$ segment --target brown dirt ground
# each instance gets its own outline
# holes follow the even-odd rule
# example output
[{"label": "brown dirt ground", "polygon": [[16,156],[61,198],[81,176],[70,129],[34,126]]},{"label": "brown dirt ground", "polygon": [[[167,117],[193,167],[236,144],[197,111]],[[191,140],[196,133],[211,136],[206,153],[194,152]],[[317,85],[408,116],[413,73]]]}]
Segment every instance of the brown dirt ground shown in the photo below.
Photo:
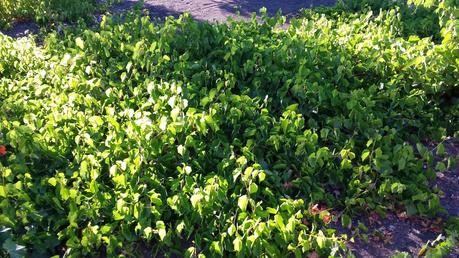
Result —
[{"label": "brown dirt ground", "polygon": [[[290,16],[296,14],[300,9],[313,7],[321,5],[333,5],[337,0],[177,0],[173,1],[169,0],[145,0],[145,6],[150,12],[151,16],[162,17],[169,15],[175,16],[184,12],[189,12],[195,19],[203,21],[211,21],[224,22],[229,17],[236,17],[237,10],[243,18],[250,18],[251,13],[259,11],[261,7],[266,7],[269,15],[274,15],[280,9],[284,15]],[[132,4],[136,2],[135,0],[126,0],[125,5]]]}]

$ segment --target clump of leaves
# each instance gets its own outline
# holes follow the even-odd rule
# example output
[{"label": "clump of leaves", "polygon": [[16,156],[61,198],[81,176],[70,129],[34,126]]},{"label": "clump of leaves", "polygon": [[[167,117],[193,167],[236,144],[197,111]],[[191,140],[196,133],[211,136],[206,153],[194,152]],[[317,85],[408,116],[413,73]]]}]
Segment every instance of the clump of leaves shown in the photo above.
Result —
[{"label": "clump of leaves", "polygon": [[37,22],[40,24],[46,24],[52,22],[70,22],[82,19],[87,21],[91,21],[92,15],[97,9],[105,8],[109,5],[121,2],[121,0],[111,0],[102,2],[94,0],[81,0],[77,1],[71,0],[2,0],[0,3],[0,28],[7,29],[17,22],[21,22],[25,20],[32,20]]},{"label": "clump of leaves", "polygon": [[[397,24],[397,29],[402,36],[407,37],[412,35],[416,35],[420,37],[432,37],[437,41],[442,39],[441,35],[442,23],[448,19],[449,14],[445,13],[445,10],[451,10],[457,8],[458,4],[457,0],[339,0],[334,8],[323,8],[311,12],[320,12],[326,15],[337,18],[351,16],[357,14],[367,13],[370,10],[376,13],[393,9],[398,9],[400,20]],[[310,10],[306,10],[305,15],[307,16]]]}]

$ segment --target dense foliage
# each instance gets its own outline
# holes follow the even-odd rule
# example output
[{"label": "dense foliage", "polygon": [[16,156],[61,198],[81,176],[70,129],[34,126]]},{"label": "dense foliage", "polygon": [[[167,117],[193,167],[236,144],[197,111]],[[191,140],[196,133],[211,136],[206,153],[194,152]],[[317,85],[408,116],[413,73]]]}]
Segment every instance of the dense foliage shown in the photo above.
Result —
[{"label": "dense foliage", "polygon": [[91,20],[91,16],[95,11],[105,7],[114,3],[120,2],[121,0],[98,1],[94,0],[35,0],[0,0],[0,29],[8,28],[16,21],[33,20],[41,24],[48,23],[54,21],[74,21],[81,19]]},{"label": "dense foliage", "polygon": [[131,14],[122,20],[105,17],[97,31],[80,28],[46,36],[43,46],[37,46],[32,38],[13,39],[0,34],[0,170],[0,225],[4,251],[13,254],[66,254],[71,257],[100,254],[134,256],[139,253],[219,256],[224,255],[282,257],[289,253],[299,257],[314,251],[321,255],[344,254],[343,238],[328,227],[330,221],[338,219],[347,227],[353,214],[403,209],[411,215],[434,215],[441,211],[438,192],[427,184],[435,178],[435,169],[443,171],[454,166],[454,159],[447,158],[442,143],[436,147],[437,161],[422,143],[426,140],[440,141],[447,136],[457,136],[459,129],[459,49],[455,6],[440,5],[436,10],[446,17],[438,26],[440,38],[405,35],[402,13],[398,8],[341,14],[335,9],[324,12],[306,12],[305,18],[294,20],[287,30],[279,29],[282,17],[222,24],[198,23],[185,15],[178,19],[168,19],[162,24],[151,23],[147,17]]},{"label": "dense foliage", "polygon": [[375,12],[379,12],[381,10],[387,10],[398,7],[402,22],[398,26],[402,34],[407,36],[412,35],[417,35],[421,37],[428,37],[433,36],[435,40],[441,38],[440,31],[442,24],[442,19],[444,19],[442,10],[451,6],[459,6],[459,1],[455,0],[437,1],[439,0],[394,0],[390,1],[372,0],[343,0],[338,2],[338,8],[340,15],[345,15],[348,11],[357,12],[364,11],[368,8]]}]

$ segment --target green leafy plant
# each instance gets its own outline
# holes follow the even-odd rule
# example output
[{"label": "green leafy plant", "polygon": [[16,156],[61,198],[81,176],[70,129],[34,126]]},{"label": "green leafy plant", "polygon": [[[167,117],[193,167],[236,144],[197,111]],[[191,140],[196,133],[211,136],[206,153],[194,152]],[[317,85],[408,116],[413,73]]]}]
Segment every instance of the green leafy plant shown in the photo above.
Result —
[{"label": "green leafy plant", "polygon": [[33,20],[41,24],[48,24],[51,22],[59,22],[63,21],[67,22],[76,21],[79,19],[83,19],[87,21],[91,21],[91,15],[98,9],[104,8],[114,3],[118,3],[122,0],[112,0],[106,1],[102,4],[98,4],[95,0],[81,0],[77,1],[71,0],[2,0],[0,3],[0,28],[8,28],[17,21]]},{"label": "green leafy plant", "polygon": [[458,89],[458,46],[453,17],[442,25],[442,41],[416,36],[406,38],[400,32],[401,14],[399,8],[348,15],[338,18],[315,13],[293,21],[287,30],[278,29],[283,17],[263,18],[263,22],[230,21],[224,24],[200,23],[185,15],[177,19],[167,18],[164,24],[152,23],[149,18],[132,13],[121,19],[104,17],[99,28],[92,30],[80,27],[49,34],[38,47],[32,38],[12,39],[0,33],[0,144],[5,147],[0,158],[0,225],[9,229],[11,242],[26,247],[29,253],[75,257],[103,254],[108,256],[174,253],[184,256],[263,256],[346,255],[344,240],[330,225],[340,219],[345,226],[356,213],[404,209],[410,214],[432,216],[441,211],[439,196],[428,184],[435,178],[433,154],[421,143],[426,139],[439,140],[459,132],[458,100],[451,94]]}]

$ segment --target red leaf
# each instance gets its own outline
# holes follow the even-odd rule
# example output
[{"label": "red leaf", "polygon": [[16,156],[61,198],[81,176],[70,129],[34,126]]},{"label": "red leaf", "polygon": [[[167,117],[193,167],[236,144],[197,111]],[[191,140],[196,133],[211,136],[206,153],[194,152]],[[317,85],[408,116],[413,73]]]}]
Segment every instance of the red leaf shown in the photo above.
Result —
[{"label": "red leaf", "polygon": [[283,185],[283,186],[285,189],[289,189],[293,187],[293,184],[290,182],[285,182]]},{"label": "red leaf", "polygon": [[319,256],[316,251],[314,251],[308,255],[308,258],[319,258]]},{"label": "red leaf", "polygon": [[321,209],[319,208],[318,204],[313,205],[310,209],[310,212],[315,215],[316,214],[320,213]]},{"label": "red leaf", "polygon": [[322,219],[325,224],[329,224],[331,222],[332,218],[330,215],[324,215]]},{"label": "red leaf", "polygon": [[6,146],[2,145],[0,145],[0,156],[4,156],[8,153],[7,152]]},{"label": "red leaf", "polygon": [[400,212],[402,213],[398,213],[397,216],[399,219],[403,221],[408,219],[408,216],[406,212]]}]

